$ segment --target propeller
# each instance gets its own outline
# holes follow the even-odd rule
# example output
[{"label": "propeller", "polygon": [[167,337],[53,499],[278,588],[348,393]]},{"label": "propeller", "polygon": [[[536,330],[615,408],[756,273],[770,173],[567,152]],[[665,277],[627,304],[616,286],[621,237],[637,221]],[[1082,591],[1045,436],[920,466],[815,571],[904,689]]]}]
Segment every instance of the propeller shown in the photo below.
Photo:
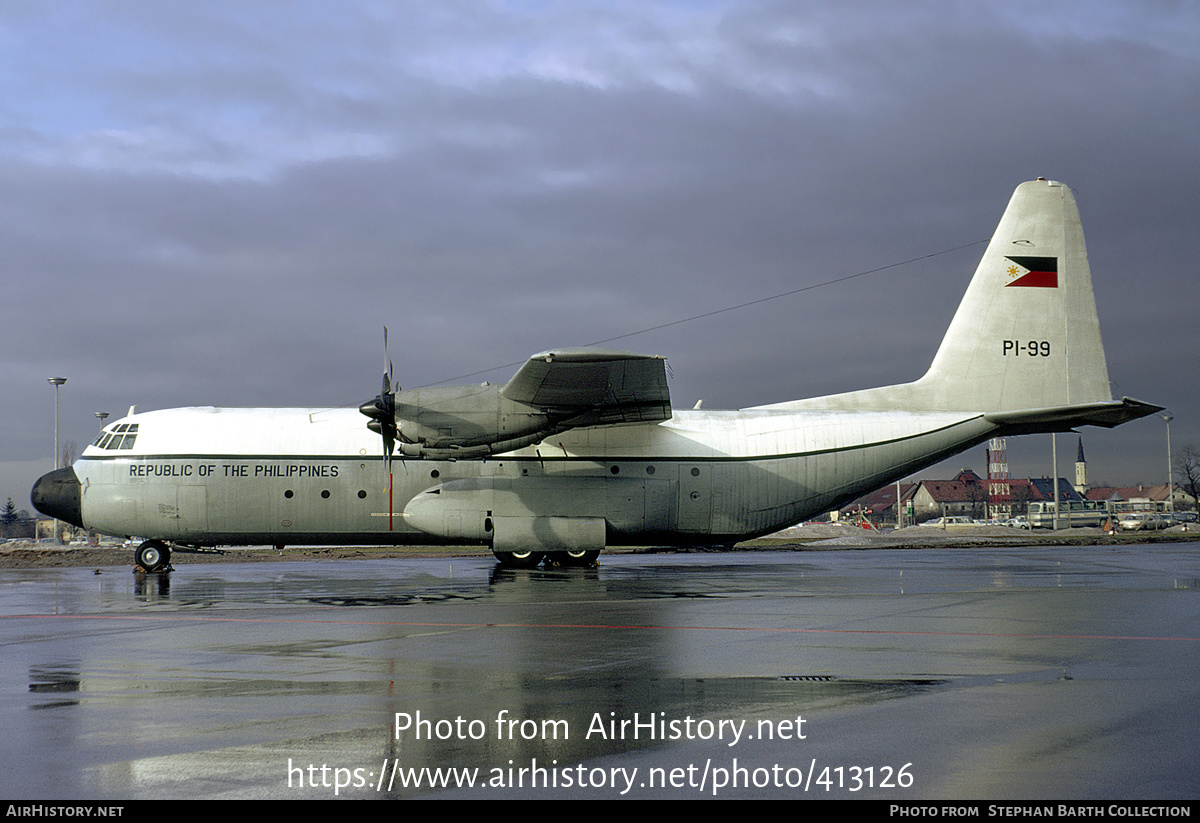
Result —
[{"label": "propeller", "polygon": [[369,417],[368,428],[382,436],[385,473],[391,475],[391,461],[398,435],[398,429],[395,419],[395,396],[400,387],[393,385],[393,365],[388,354],[388,328],[384,326],[384,370],[380,395],[360,406],[360,412]]}]

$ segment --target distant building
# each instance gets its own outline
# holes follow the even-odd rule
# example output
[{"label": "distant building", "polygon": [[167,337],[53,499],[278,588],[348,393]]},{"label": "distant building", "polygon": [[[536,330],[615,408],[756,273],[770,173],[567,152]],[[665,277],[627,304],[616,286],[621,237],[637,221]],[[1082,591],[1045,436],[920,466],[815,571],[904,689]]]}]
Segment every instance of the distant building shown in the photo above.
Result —
[{"label": "distant building", "polygon": [[[884,523],[896,523],[897,484],[893,483],[883,487],[869,494],[859,498],[837,512],[837,519],[852,519],[862,516],[877,525]],[[908,501],[912,500],[912,493],[919,484],[911,481],[898,484],[902,520],[907,519]]]},{"label": "distant building", "polygon": [[[901,484],[901,503],[906,512],[910,501],[912,522],[921,522],[943,516],[963,516],[975,519],[985,519],[993,516],[988,504],[988,483],[970,468],[964,468],[954,478],[945,480],[926,480]],[[892,484],[862,497],[840,510],[839,517],[854,517],[860,512],[877,525],[895,522],[896,485]],[[1010,479],[1011,511],[1013,516],[1027,514],[1029,502],[1053,502],[1055,481],[1049,478],[1031,478],[1027,479]],[[1057,483],[1060,502],[1079,501],[1083,499],[1066,478],[1058,478]]]},{"label": "distant building", "polygon": [[[1027,488],[1026,503],[1033,502],[1053,502],[1055,498],[1055,482],[1050,478],[1044,477],[1042,478],[1031,478],[1027,480],[1013,481],[1014,485],[1019,482]],[[1057,478],[1058,500],[1065,502],[1075,502],[1083,500],[1084,496],[1079,494],[1066,478]]]},{"label": "distant building", "polygon": [[977,520],[986,517],[988,494],[988,484],[970,468],[964,468],[955,478],[948,480],[921,480],[912,496],[914,515],[918,522],[941,516],[966,516]]},{"label": "distant building", "polygon": [[35,534],[35,521],[31,518],[27,519],[18,520],[12,523],[0,523],[0,539],[8,540],[33,539]]},{"label": "distant building", "polygon": [[[1075,489],[1085,500],[1122,502],[1138,499],[1144,499],[1154,502],[1162,502],[1167,500],[1167,484],[1161,484],[1148,486],[1144,485],[1125,487],[1102,487],[1092,488],[1088,485],[1086,461],[1080,436],[1078,443]],[[1196,508],[1196,499],[1187,493],[1177,484],[1172,483],[1172,507],[1176,510],[1191,510]]]},{"label": "distant building", "polygon": [[[1166,483],[1156,485],[1141,485],[1125,487],[1099,487],[1088,489],[1087,500],[1122,502],[1138,499],[1144,499],[1153,502],[1163,502],[1167,500],[1168,493]],[[1196,499],[1190,495],[1178,484],[1172,484],[1172,503],[1175,510],[1192,510],[1196,508]]]},{"label": "distant building", "polygon": [[[926,480],[899,484],[904,526],[943,516],[965,516],[976,520],[997,516],[989,510],[988,483],[969,468],[963,468],[955,478],[947,480]],[[1080,436],[1078,441],[1074,485],[1059,477],[1056,482],[1050,478],[1008,479],[1011,516],[1027,515],[1029,503],[1054,501],[1056,483],[1060,502],[1097,501],[1123,502],[1142,499],[1160,504],[1168,498],[1167,484],[1121,487],[1091,487],[1088,482],[1087,464]],[[842,517],[864,516],[877,525],[896,522],[896,484],[891,484],[856,500],[838,513]],[[1197,510],[1197,501],[1177,484],[1173,484],[1172,505],[1176,511]]]},{"label": "distant building", "polygon": [[[54,537],[54,518],[39,516],[34,521],[34,538],[40,540]],[[63,543],[69,542],[82,531],[67,523],[60,521],[60,537]]]},{"label": "distant building", "polygon": [[[929,480],[901,483],[899,495],[903,524],[908,525],[944,515],[961,515],[983,518],[987,501],[987,483],[971,469],[965,468],[952,480]],[[862,515],[876,524],[896,523],[897,484],[890,484],[854,501],[839,511],[838,517],[850,518]]]}]

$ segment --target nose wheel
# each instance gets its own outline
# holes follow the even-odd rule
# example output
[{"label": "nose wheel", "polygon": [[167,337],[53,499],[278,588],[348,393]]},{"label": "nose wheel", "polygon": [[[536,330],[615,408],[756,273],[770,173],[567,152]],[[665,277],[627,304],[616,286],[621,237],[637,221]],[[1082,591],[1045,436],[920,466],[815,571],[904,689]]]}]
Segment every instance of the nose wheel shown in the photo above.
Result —
[{"label": "nose wheel", "polygon": [[161,541],[155,540],[147,540],[138,547],[135,553],[135,560],[138,566],[148,572],[158,572],[167,570],[169,566],[171,553],[169,547]]}]

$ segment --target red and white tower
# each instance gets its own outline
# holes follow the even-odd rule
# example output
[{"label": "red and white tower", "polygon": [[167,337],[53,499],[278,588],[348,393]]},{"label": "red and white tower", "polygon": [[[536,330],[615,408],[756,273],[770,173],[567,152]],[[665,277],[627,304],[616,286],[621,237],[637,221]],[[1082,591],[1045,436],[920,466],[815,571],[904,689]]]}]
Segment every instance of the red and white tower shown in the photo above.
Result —
[{"label": "red and white tower", "polygon": [[989,439],[987,453],[989,502],[989,516],[994,519],[1006,520],[1011,517],[1012,510],[1010,476],[1007,455],[1006,439],[1002,437]]}]

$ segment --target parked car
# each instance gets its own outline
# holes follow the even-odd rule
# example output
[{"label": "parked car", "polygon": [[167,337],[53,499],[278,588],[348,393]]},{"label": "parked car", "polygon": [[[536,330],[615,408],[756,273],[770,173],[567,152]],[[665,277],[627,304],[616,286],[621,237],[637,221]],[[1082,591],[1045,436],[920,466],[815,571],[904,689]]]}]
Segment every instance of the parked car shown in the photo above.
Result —
[{"label": "parked car", "polygon": [[946,516],[927,521],[921,524],[922,526],[943,527],[954,525],[959,526],[968,525],[972,525],[971,518],[964,516]]},{"label": "parked car", "polygon": [[1127,514],[1121,517],[1118,523],[1119,528],[1124,531],[1153,530],[1165,529],[1174,524],[1169,515],[1164,513],[1141,512]]}]

